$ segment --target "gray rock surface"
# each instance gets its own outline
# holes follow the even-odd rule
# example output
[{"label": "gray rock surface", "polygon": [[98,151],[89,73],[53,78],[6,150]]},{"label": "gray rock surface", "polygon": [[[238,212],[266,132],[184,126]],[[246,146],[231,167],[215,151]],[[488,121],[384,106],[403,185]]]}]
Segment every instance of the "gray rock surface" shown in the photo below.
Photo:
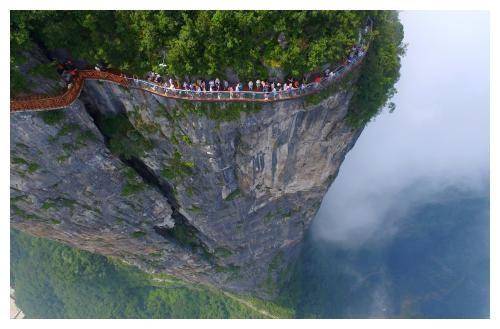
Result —
[{"label": "gray rock surface", "polygon": [[[66,90],[66,85],[62,79],[54,79],[58,74],[53,74],[50,78],[45,76],[36,70],[42,65],[48,65],[51,63],[39,47],[33,47],[28,51],[24,51],[22,54],[23,62],[19,66],[19,70],[26,80],[26,92],[21,93],[15,97],[29,96],[33,94],[48,95],[57,95]],[[51,69],[56,73],[55,72],[55,68]]]},{"label": "gray rock surface", "polygon": [[[171,274],[193,282],[205,283],[236,292],[251,292],[263,297],[273,297],[277,280],[286,279],[287,267],[297,254],[302,240],[345,156],[361,132],[348,126],[345,119],[351,94],[348,87],[337,91],[316,105],[306,105],[303,99],[243,108],[244,105],[196,104],[164,98],[139,90],[129,90],[107,82],[87,81],[79,101],[63,111],[63,119],[49,124],[41,113],[11,113],[11,226],[36,235],[58,240],[76,247],[123,259],[148,271]],[[125,115],[135,131],[152,145],[139,156],[127,161],[111,153],[107,137],[102,128],[102,118],[118,114]],[[138,188],[128,191],[127,184]]]}]

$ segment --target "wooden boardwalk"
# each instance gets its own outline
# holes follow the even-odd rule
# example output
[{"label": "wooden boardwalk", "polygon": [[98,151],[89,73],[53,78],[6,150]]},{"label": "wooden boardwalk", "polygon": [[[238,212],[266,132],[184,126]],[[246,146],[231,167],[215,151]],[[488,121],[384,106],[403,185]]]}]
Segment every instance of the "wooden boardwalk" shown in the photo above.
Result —
[{"label": "wooden boardwalk", "polygon": [[128,80],[121,76],[107,72],[92,70],[82,70],[84,71],[79,71],[75,77],[71,86],[64,94],[52,97],[40,98],[40,96],[26,97],[22,99],[15,99],[10,101],[10,112],[29,111],[38,111],[53,110],[67,107],[71,105],[79,96],[83,87],[85,80],[101,80],[113,82],[128,87]]}]

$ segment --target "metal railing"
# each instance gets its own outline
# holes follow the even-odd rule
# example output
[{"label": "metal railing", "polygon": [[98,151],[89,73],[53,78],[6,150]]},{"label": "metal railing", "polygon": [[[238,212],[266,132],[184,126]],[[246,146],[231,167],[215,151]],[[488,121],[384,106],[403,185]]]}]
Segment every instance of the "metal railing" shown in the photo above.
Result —
[{"label": "metal railing", "polygon": [[309,83],[297,88],[292,88],[287,90],[271,91],[198,91],[187,89],[179,89],[135,78],[127,78],[129,88],[141,89],[164,97],[178,99],[206,102],[273,102],[299,98],[319,92],[325,89],[342,78],[350,71],[362,61],[364,56],[355,58],[350,64],[338,67],[331,76],[322,77],[320,81]]}]

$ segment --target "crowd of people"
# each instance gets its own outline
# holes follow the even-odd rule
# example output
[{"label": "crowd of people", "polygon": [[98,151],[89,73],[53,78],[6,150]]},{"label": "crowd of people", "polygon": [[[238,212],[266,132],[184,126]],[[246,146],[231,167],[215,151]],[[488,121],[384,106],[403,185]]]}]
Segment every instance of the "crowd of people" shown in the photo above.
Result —
[{"label": "crowd of people", "polygon": [[231,84],[226,80],[221,80],[218,78],[206,80],[198,79],[192,82],[184,81],[182,82],[177,79],[171,78],[164,78],[160,75],[153,72],[149,72],[146,77],[147,81],[154,83],[168,90],[186,90],[196,92],[217,92],[221,91],[236,92],[248,91],[251,92],[275,92],[293,90],[291,89],[305,88],[305,81],[300,82],[296,79],[291,78],[283,82],[277,80],[265,79],[258,79],[254,81],[251,80],[244,84],[242,82],[238,82]]},{"label": "crowd of people", "polygon": [[[147,72],[145,79],[154,85],[155,91],[159,88],[163,89],[167,93],[170,91],[191,91],[191,94],[200,94],[208,92],[219,92],[224,91],[230,94],[243,92],[271,94],[275,95],[294,91],[300,93],[306,90],[308,83],[305,78],[297,79],[292,77],[282,81],[276,78],[251,80],[246,83],[239,82],[231,83],[226,80],[221,80],[218,78],[206,80],[200,79],[193,81],[181,81],[172,77],[166,77],[154,72]],[[342,71],[342,69],[364,56],[366,50],[365,46],[355,45],[351,48],[351,51],[344,63],[335,70],[326,69],[321,76],[317,74],[311,82],[319,83],[324,79],[333,78]],[[57,64],[57,70],[61,77],[67,84],[69,90],[78,71],[78,70],[71,60],[67,60],[66,62]],[[94,69],[98,71],[106,71],[107,69],[104,64],[96,64]],[[139,79],[133,79],[138,83]],[[123,73],[122,76],[126,77]]]},{"label": "crowd of people", "polygon": [[[307,82],[304,77],[300,80],[292,77],[282,81],[276,78],[251,80],[245,83],[240,82],[230,83],[226,80],[221,80],[218,78],[206,80],[200,79],[193,81],[181,81],[172,77],[165,77],[155,72],[148,72],[145,77],[146,80],[159,87],[165,90],[165,92],[178,90],[185,91],[190,91],[194,93],[219,92],[221,91],[234,92],[259,92],[277,94],[283,92],[290,92],[294,90],[300,92],[305,90],[307,86]],[[340,68],[350,65],[358,59],[364,56],[366,49],[362,46],[354,45],[348,57]],[[334,78],[342,70],[334,70],[326,69],[322,75],[317,75],[312,82],[319,82],[325,78]]]}]

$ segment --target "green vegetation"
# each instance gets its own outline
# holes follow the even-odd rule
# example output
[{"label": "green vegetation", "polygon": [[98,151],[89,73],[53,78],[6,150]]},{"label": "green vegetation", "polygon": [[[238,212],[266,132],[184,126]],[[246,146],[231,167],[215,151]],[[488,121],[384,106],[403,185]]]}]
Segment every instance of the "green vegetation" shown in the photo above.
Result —
[{"label": "green vegetation", "polygon": [[293,212],[295,212],[298,210],[294,209],[293,211],[291,210],[286,211],[285,209],[279,209],[277,213],[278,215],[282,217],[283,220],[287,220],[287,219],[291,218]]},{"label": "green vegetation", "polygon": [[265,310],[270,314],[278,318],[283,319],[289,319],[295,317],[295,311],[291,308],[283,306],[277,303],[264,300],[260,299],[250,296],[246,296],[246,300],[250,301],[254,305]]},{"label": "green vegetation", "polygon": [[44,210],[46,210],[57,207],[57,204],[51,200],[47,200],[43,203],[41,208]]},{"label": "green vegetation", "polygon": [[140,132],[138,132],[130,122],[127,116],[123,114],[116,114],[118,115],[104,117],[101,124],[104,135],[108,137],[109,148],[112,153],[125,159],[130,159],[134,157],[139,158],[143,156],[146,151],[151,150],[153,146],[151,141],[143,136]]},{"label": "green vegetation", "polygon": [[24,201],[28,198],[27,197],[26,195],[22,195],[14,196],[11,195],[10,199],[11,203],[15,203],[19,201]]},{"label": "green vegetation", "polygon": [[377,115],[384,106],[388,106],[392,112],[395,106],[394,103],[388,103],[390,99],[396,92],[394,85],[399,80],[400,60],[405,51],[405,47],[402,43],[404,33],[402,24],[400,23],[396,12],[388,11],[377,12],[372,14],[372,18],[374,22],[373,37],[359,77],[353,97],[350,103],[348,120],[350,124],[355,127],[359,127],[364,125]]},{"label": "green vegetation", "polygon": [[67,136],[71,136],[72,141],[63,143],[61,145],[64,153],[56,158],[59,163],[63,163],[66,159],[70,157],[71,153],[87,145],[87,141],[97,141],[97,137],[95,135],[91,130],[83,128],[80,125],[72,123],[64,123],[55,136],[48,136],[48,141],[52,143],[58,141],[60,137]]},{"label": "green vegetation", "polygon": [[313,106],[318,104],[322,101],[336,93],[343,91],[349,91],[359,75],[359,67],[347,72],[338,82],[330,84],[324,89],[316,93],[308,95],[303,98],[305,106]]},{"label": "green vegetation", "polygon": [[11,163],[21,165],[25,165],[26,167],[26,171],[31,174],[38,170],[40,167],[40,165],[34,162],[29,162],[23,158],[14,156],[14,157],[11,158]]},{"label": "green vegetation", "polygon": [[[231,68],[243,79],[267,76],[267,67],[280,68],[297,76],[316,69],[325,63],[336,63],[346,56],[349,48],[357,39],[359,30],[370,13],[363,11],[11,11],[11,58],[16,58],[19,51],[29,46],[31,40],[36,40],[49,49],[64,48],[70,50],[74,57],[93,62],[103,60],[118,68],[140,74],[152,69],[162,72],[160,65],[163,61],[167,65],[164,70],[178,76],[224,76],[226,68]],[[283,38],[280,45],[280,34]]]},{"label": "green vegetation", "polygon": [[265,218],[263,218],[265,222],[270,222],[274,217],[274,215],[272,211],[270,211],[263,217]]},{"label": "green vegetation", "polygon": [[65,115],[64,110],[53,110],[51,111],[44,111],[39,113],[39,115],[46,124],[51,125],[55,125],[59,123],[64,119]]},{"label": "green vegetation", "polygon": [[224,266],[216,265],[216,271],[220,273],[224,272],[226,273],[235,274],[239,273],[240,268],[239,267],[234,265],[230,265]]},{"label": "green vegetation", "polygon": [[284,222],[285,221],[291,218],[294,213],[298,213],[300,211],[300,207],[295,207],[294,209],[286,210],[282,208],[278,208],[275,212],[271,211],[268,212],[263,218],[264,222],[269,222],[277,218],[281,218]]},{"label": "green vegetation", "polygon": [[[280,68],[297,76],[318,69],[323,63],[334,63],[345,57],[350,46],[356,41],[358,31],[368,16],[375,21],[369,51],[360,70],[347,118],[353,127],[363,126],[385,106],[394,107],[388,102],[395,92],[394,85],[399,78],[400,58],[404,53],[402,27],[395,12],[261,11],[174,11],[11,11],[11,92],[21,92],[27,83],[18,70],[24,59],[20,53],[36,40],[49,49],[68,48],[75,57],[93,62],[102,60],[117,68],[140,75],[151,69],[164,72],[158,65],[163,59],[167,65],[165,71],[180,76],[224,76],[227,68],[232,68],[242,80],[268,76],[267,67]],[[112,318],[159,317],[259,317],[263,315],[217,292],[204,288],[186,285],[178,280],[159,283],[146,274],[103,257],[69,248],[54,242],[33,238],[12,230],[12,276],[20,306],[28,317]],[[143,120],[136,109],[130,114],[133,124],[125,114],[102,118],[100,124],[112,153],[125,159],[143,156],[154,144],[140,132],[152,134],[160,131],[156,123]],[[178,101],[179,107],[159,112],[172,120],[192,114],[207,116],[218,123],[239,120],[241,114],[261,110],[264,106],[254,103],[201,103]],[[76,133],[76,142],[62,144],[65,154],[56,159],[62,163],[70,152],[96,137],[91,131],[81,130],[72,124],[62,124],[54,139]],[[176,148],[161,175],[170,180],[180,179],[193,174],[194,162],[183,160],[181,152]],[[176,224],[169,234],[179,242],[205,255],[206,251],[190,227]],[[126,173],[122,195],[129,196],[144,189],[145,183],[130,168]],[[264,287],[274,292],[279,287],[273,277],[285,275],[278,271],[282,256],[278,253],[271,263]],[[60,125],[66,114],[60,110],[39,113],[40,118],[48,125]],[[344,86],[340,84],[304,100],[307,105],[315,104]],[[39,165],[14,156],[11,163],[26,166],[27,172],[32,173],[39,169]],[[75,201],[64,199],[42,203],[41,209],[48,210],[60,204],[71,207]],[[14,203],[10,206],[14,214],[32,220],[40,220],[36,214],[27,213]],[[172,144],[193,144],[187,135],[174,132],[171,137]],[[279,210],[264,216],[266,222],[280,217],[286,221],[293,213]],[[41,65],[32,69],[31,74],[50,76],[53,66]],[[232,251],[222,248],[215,251],[215,257],[229,257]],[[276,307],[279,314],[292,312],[271,303],[261,302],[267,308]],[[222,272],[238,275],[239,267],[220,267]],[[239,196],[240,190],[235,190],[224,200],[233,200]],[[130,236],[141,239],[147,233],[136,230]],[[286,45],[277,41],[283,31]],[[60,224],[60,219],[50,219],[51,224]],[[190,210],[196,212],[200,209],[193,205]]]},{"label": "green vegetation", "polygon": [[[370,47],[350,106],[349,121],[352,126],[359,127],[365,124],[385,106],[393,109],[394,105],[388,102],[395,92],[394,85],[399,78],[400,58],[404,53],[402,25],[399,21],[397,12],[391,11],[11,11],[11,93],[20,92],[27,83],[19,71],[19,65],[25,61],[21,51],[30,48],[34,39],[47,49],[66,48],[76,57],[90,62],[103,61],[114,67],[140,76],[150,70],[182,77],[225,77],[227,69],[232,69],[243,80],[267,77],[269,68],[279,69],[298,77],[317,70],[325,63],[338,63],[346,57],[352,44],[357,41],[359,31],[370,17],[374,23]],[[220,110],[221,104],[194,104],[195,111],[219,121],[231,121],[239,118],[241,110],[249,106],[261,109],[256,105],[230,104],[224,111]],[[53,63],[35,66],[31,73],[49,77],[54,77]],[[316,103],[325,96],[317,94],[311,97],[308,102]],[[123,145],[114,145],[117,149],[122,150]]]},{"label": "green vegetation", "polygon": [[188,145],[192,145],[192,142],[190,138],[188,137],[190,136],[185,135],[184,134],[181,138],[184,142],[185,143]]},{"label": "green vegetation", "polygon": [[35,213],[31,213],[24,210],[19,207],[15,202],[11,202],[11,204],[10,206],[14,213],[16,215],[20,217],[24,218],[28,220],[41,220],[41,218],[37,215]]},{"label": "green vegetation", "polygon": [[[31,42],[28,35],[28,30],[22,18],[18,17],[11,17],[11,40],[10,44],[11,48],[10,65],[10,89],[11,95],[15,95],[26,90],[27,88],[27,81],[20,71],[20,67],[26,60],[25,56],[22,54],[22,50],[31,46]],[[14,24],[14,31],[12,34],[12,28]]]},{"label": "green vegetation", "polygon": [[229,122],[239,120],[242,112],[249,113],[260,111],[263,107],[263,105],[259,103],[243,103],[234,102],[236,103],[213,102],[208,103],[204,102],[195,102],[184,100],[177,100],[180,106],[174,110],[177,116],[185,115],[188,113],[192,113],[199,116],[203,116],[215,121],[219,124],[222,122]]},{"label": "green vegetation", "polygon": [[[107,258],[61,245],[51,241],[32,237],[14,230],[11,231],[11,281],[16,290],[17,302],[29,318],[64,317],[75,318],[202,317],[263,317],[240,301],[250,302],[254,306],[278,317],[320,318],[365,317],[370,315],[373,298],[369,298],[379,285],[381,275],[387,275],[394,284],[395,316],[442,317],[461,317],[465,315],[487,317],[484,306],[488,300],[489,269],[488,264],[488,217],[489,198],[467,195],[462,198],[437,204],[431,203],[411,212],[401,228],[403,234],[382,249],[369,245],[358,250],[345,249],[329,243],[319,243],[310,236],[306,239],[300,259],[282,271],[279,266],[283,259],[279,254],[271,261],[269,275],[278,275],[279,298],[273,302],[265,302],[249,296],[230,296],[212,288],[189,285],[166,274],[152,276]],[[380,268],[389,253],[396,253],[399,262],[387,264],[382,273]],[[473,250],[464,256],[457,257],[453,250]],[[27,197],[20,195],[11,198],[11,203],[20,202]],[[291,273],[293,279],[284,283],[279,280]],[[436,251],[444,267],[436,266]],[[220,268],[224,272],[238,272],[236,268]],[[420,262],[414,262],[415,251],[419,256]],[[13,211],[23,212],[13,205]],[[448,198],[450,191],[444,192]],[[457,270],[450,273],[449,268]],[[408,297],[412,303],[407,305]],[[360,285],[360,278],[365,278]]]},{"label": "green vegetation", "polygon": [[142,231],[136,231],[132,233],[131,236],[135,238],[140,238],[146,236],[146,233]]},{"label": "green vegetation", "polygon": [[12,157],[11,160],[12,163],[15,164],[28,165],[28,162],[24,159],[20,157]]},{"label": "green vegetation", "polygon": [[182,221],[176,221],[175,226],[165,231],[165,235],[168,236],[184,247],[190,249],[194,253],[196,253],[204,259],[208,261],[213,261],[214,255],[209,251],[207,247],[199,237],[198,232],[196,228]]},{"label": "green vegetation", "polygon": [[63,207],[73,208],[76,201],[66,198],[60,197],[56,199],[56,200],[60,202]]},{"label": "green vegetation", "polygon": [[319,91],[319,92],[308,95],[303,98],[305,107],[306,106],[311,106],[319,104],[322,101],[335,93],[336,93],[341,90],[340,89],[339,85],[337,83],[333,83],[323,90]]},{"label": "green vegetation", "polygon": [[145,121],[141,115],[141,110],[147,111],[147,109],[139,107],[140,106],[134,106],[134,110],[127,113],[132,120],[130,121],[132,122],[134,126],[138,131],[145,132],[148,134],[154,134],[160,131],[161,128],[159,124],[158,124],[153,121]]},{"label": "green vegetation", "polygon": [[268,302],[264,302],[254,298],[232,297],[212,288],[188,284],[166,274],[152,275],[142,272],[135,268],[105,257],[65,246],[50,240],[35,238],[15,230],[11,230],[11,285],[16,289],[16,302],[28,318],[260,318],[265,316],[239,301],[239,299],[277,316],[287,317],[290,311]]},{"label": "green vegetation", "polygon": [[191,186],[187,186],[186,189],[186,195],[190,197],[193,197],[194,193],[194,188]]},{"label": "green vegetation", "polygon": [[268,271],[266,279],[261,283],[262,288],[264,288],[267,292],[271,294],[277,292],[280,288],[278,283],[276,279],[280,274],[278,270],[282,262],[283,264],[283,255],[282,251],[278,251],[273,258],[270,263],[268,267]]},{"label": "green vegetation", "polygon": [[10,87],[11,97],[20,93],[26,90],[28,85],[26,79],[19,70],[19,68],[11,59],[10,70]]},{"label": "green vegetation", "polygon": [[96,135],[90,130],[82,130],[80,129],[75,141],[77,145],[85,145],[87,141],[96,141],[98,140]]},{"label": "green vegetation", "polygon": [[397,12],[389,11],[376,11],[369,14],[374,23],[372,32],[368,37],[370,41],[370,47],[362,65],[356,70],[347,73],[340,82],[332,85],[318,93],[304,97],[304,103],[308,106],[317,104],[329,96],[341,90],[350,89],[353,81],[355,81],[354,95],[349,105],[348,123],[355,128],[363,126],[374,117],[386,106],[392,111],[396,108],[394,103],[389,102],[396,92],[394,85],[399,80],[400,61],[405,52],[405,46],[402,42],[404,34],[403,27],[398,18]]},{"label": "green vegetation", "polygon": [[191,248],[196,249],[199,247],[199,241],[195,234],[196,233],[191,230],[185,225],[183,225],[176,224],[173,228],[168,231],[169,235],[172,237],[177,241],[183,245]]},{"label": "green vegetation", "polygon": [[230,201],[235,199],[241,196],[241,192],[239,188],[233,191],[228,195],[224,199],[224,201]]},{"label": "green vegetation", "polygon": [[198,206],[194,205],[191,206],[187,209],[192,212],[199,213],[201,213],[202,209]]},{"label": "green vegetation", "polygon": [[52,209],[53,208],[64,207],[73,209],[76,202],[76,201],[67,198],[61,197],[57,197],[59,198],[52,199],[48,199],[44,201],[41,207],[41,209],[46,210]]},{"label": "green vegetation", "polygon": [[146,185],[137,173],[132,169],[128,167],[127,167],[124,172],[126,181],[121,193],[124,196],[129,196],[139,192],[145,189]]},{"label": "green vegetation", "polygon": [[31,69],[28,73],[35,76],[41,76],[50,79],[54,80],[58,80],[60,78],[59,77],[56,70],[56,63],[51,62],[51,63],[38,64],[32,68]]},{"label": "green vegetation", "polygon": [[57,157],[56,160],[59,164],[61,164],[65,162],[70,156],[71,155],[66,153],[62,155]]},{"label": "green vegetation", "polygon": [[168,165],[161,171],[161,175],[168,180],[173,180],[182,178],[193,174],[194,163],[190,161],[186,161],[182,160],[182,155],[176,148],[174,152],[172,158],[168,160]]},{"label": "green vegetation", "polygon": [[40,169],[40,165],[37,163],[30,163],[28,166],[28,172],[31,174],[38,170],[39,167]]},{"label": "green vegetation", "polygon": [[232,255],[232,251],[224,247],[220,247],[215,249],[215,256],[217,257],[226,258]]},{"label": "green vegetation", "polygon": [[67,135],[79,129],[79,124],[69,123],[68,124],[64,124],[58,132],[56,136],[58,137]]}]

